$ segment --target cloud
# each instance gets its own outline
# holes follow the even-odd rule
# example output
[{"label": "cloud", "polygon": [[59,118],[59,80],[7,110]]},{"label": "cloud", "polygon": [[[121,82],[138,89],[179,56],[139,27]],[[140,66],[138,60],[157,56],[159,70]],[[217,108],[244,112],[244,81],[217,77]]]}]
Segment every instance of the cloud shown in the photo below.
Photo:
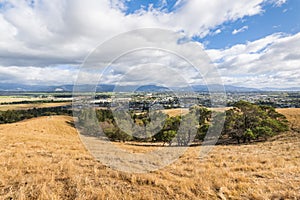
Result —
[{"label": "cloud", "polygon": [[293,35],[288,35],[280,33],[276,33],[261,39],[243,44],[232,46],[231,48],[219,50],[208,50],[206,51],[218,67],[221,74],[225,81],[230,81],[228,80],[234,81],[234,84],[258,87],[266,87],[275,86],[279,87],[294,86],[300,86],[300,81],[299,77],[300,71],[300,33]]},{"label": "cloud", "polygon": [[182,5],[184,0],[177,0],[173,7],[175,8],[180,6],[181,5]]},{"label": "cloud", "polygon": [[222,31],[221,29],[218,29],[209,34],[213,36],[216,35],[220,34]]},{"label": "cloud", "polygon": [[7,83],[19,83],[33,85],[37,84],[42,85],[49,85],[47,84],[55,85],[68,84],[73,83],[75,79],[78,72],[78,68],[73,68],[51,67],[44,67],[44,68],[28,66],[25,67],[13,66],[10,67],[0,66],[0,84]]},{"label": "cloud", "polygon": [[126,0],[110,0],[110,6],[114,9],[120,10],[125,12],[128,8],[127,7],[125,3],[126,3]]},{"label": "cloud", "polygon": [[[156,82],[156,83],[170,86],[176,86],[184,84],[178,76],[179,75],[188,82],[199,73],[189,62],[197,65],[202,66],[201,71],[203,75],[210,71],[210,61],[205,53],[200,49],[204,49],[197,43],[189,40],[178,44],[180,36],[171,32],[172,34],[157,30],[146,30],[142,32],[134,32],[125,36],[114,38],[113,43],[103,44],[100,49],[94,52],[84,64],[84,71],[88,73],[98,73],[99,77],[101,72],[105,71],[101,81],[103,83],[109,83],[116,82],[123,85],[130,84],[148,84]],[[82,82],[80,83],[85,83],[91,79],[83,76],[78,79]],[[156,36],[154,37],[146,38],[141,35]],[[116,55],[123,55],[116,59]],[[146,49],[140,48],[140,46],[147,47]],[[201,82],[201,76],[197,79]],[[136,42],[127,42],[133,40]],[[111,53],[111,52],[117,53],[115,55]],[[130,51],[135,48],[137,50]],[[189,59],[188,63],[185,59]],[[114,61],[110,63],[113,59]]]},{"label": "cloud", "polygon": [[195,0],[178,2],[181,6],[176,11],[167,13],[154,8],[149,10],[139,10],[132,14],[126,15],[123,11],[127,9],[123,0],[89,0],[85,1],[77,0],[60,0],[44,1],[40,0],[34,1],[33,5],[28,3],[28,1],[20,1],[12,0],[3,2],[5,6],[2,7],[0,11],[1,34],[0,51],[0,64],[6,66],[19,66],[19,65],[43,67],[55,64],[75,63],[79,64],[89,52],[102,42],[115,35],[126,31],[138,28],[147,27],[165,28],[177,31],[182,31],[189,36],[199,36],[203,37],[208,34],[212,28],[227,21],[235,20],[242,17],[258,14],[262,12],[261,4],[264,0],[256,0],[250,1],[246,0],[226,2],[224,1],[214,0],[207,2]]},{"label": "cloud", "polygon": [[[237,1],[213,0],[209,1],[189,0],[179,0],[174,4],[176,9],[170,12],[163,8],[167,1],[161,1],[161,8],[140,9],[131,14],[126,14],[126,0],[54,0],[48,1],[36,0],[32,5],[31,1],[19,1],[15,0],[5,1],[0,1],[1,5],[0,12],[0,70],[2,82],[21,82],[33,84],[56,84],[68,82],[72,83],[76,77],[75,72],[88,54],[100,44],[112,37],[123,32],[138,28],[152,27],[168,29],[186,34],[187,41],[194,36],[204,37],[217,27],[225,22],[231,22],[245,17],[259,14],[263,12],[262,6],[267,2],[277,5],[281,5],[286,1],[280,0],[243,0]],[[273,62],[277,65],[272,57],[276,52],[272,54],[268,51],[279,51],[279,41],[274,42],[274,38],[283,42],[285,37],[281,35],[273,35],[261,40],[243,45],[237,45],[227,50],[211,50],[210,53],[216,54],[215,60],[219,58],[221,70],[228,67],[232,70],[239,71],[240,65],[245,70],[254,70],[263,62]],[[297,62],[297,50],[292,54],[293,49],[286,51],[284,59],[278,56],[279,65],[289,61],[289,67],[295,66]],[[141,61],[128,56],[115,70],[121,72],[123,67],[138,67]],[[177,65],[179,69],[184,69],[185,65],[174,58],[167,58],[162,56],[156,59],[166,65]],[[151,75],[165,80],[167,72]],[[115,45],[116,49],[126,45],[126,41]],[[111,73],[110,81],[119,77]],[[75,70],[62,68],[62,66],[71,66]],[[187,71],[187,77],[192,77],[192,71]],[[221,30],[217,29],[213,34],[219,34]],[[186,49],[186,53],[193,54],[190,49]],[[139,42],[137,38],[131,41]],[[151,37],[159,37],[157,34]],[[290,44],[295,48],[295,44]],[[258,64],[253,63],[256,60]],[[226,73],[222,73],[229,77]]]},{"label": "cloud", "polygon": [[234,35],[235,35],[242,32],[246,31],[248,28],[248,26],[243,26],[242,28],[238,29],[234,29],[232,33]]},{"label": "cloud", "polygon": [[270,1],[274,6],[279,7],[280,7],[288,1],[286,0],[270,0]]}]

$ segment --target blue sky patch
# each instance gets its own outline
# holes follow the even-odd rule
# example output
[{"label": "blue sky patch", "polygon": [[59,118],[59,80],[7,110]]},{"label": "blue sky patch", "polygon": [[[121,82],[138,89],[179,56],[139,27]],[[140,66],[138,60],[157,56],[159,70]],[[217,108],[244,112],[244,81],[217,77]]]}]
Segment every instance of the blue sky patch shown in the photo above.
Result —
[{"label": "blue sky patch", "polygon": [[[267,2],[264,3],[263,8],[264,12],[262,14],[243,18],[233,21],[226,22],[214,28],[209,35],[203,38],[197,37],[193,37],[193,40],[203,43],[207,49],[220,49],[229,48],[237,44],[241,44],[250,41],[254,41],[272,34],[280,32],[290,34],[294,34],[300,32],[300,17],[299,13],[300,7],[300,1],[296,0],[289,0],[280,6],[277,6],[273,3]],[[126,0],[124,3],[127,9],[124,12],[128,15],[132,14],[140,10],[144,10],[146,11],[152,8],[167,13],[174,12],[184,4],[184,1],[174,0]]]},{"label": "blue sky patch", "polygon": [[[196,40],[201,42],[205,44],[207,49],[218,49],[229,48],[237,44],[243,44],[249,41],[254,41],[272,34],[280,32],[290,34],[294,34],[300,32],[300,16],[299,12],[300,8],[300,1],[296,0],[291,0],[284,4],[280,8],[269,4],[264,7],[264,14],[248,17],[232,22],[227,22],[219,26],[212,30],[212,33],[218,30],[222,31],[218,34],[210,34],[204,38],[193,38]],[[247,27],[246,30],[233,34],[235,30],[239,30],[243,28],[243,27]]]}]

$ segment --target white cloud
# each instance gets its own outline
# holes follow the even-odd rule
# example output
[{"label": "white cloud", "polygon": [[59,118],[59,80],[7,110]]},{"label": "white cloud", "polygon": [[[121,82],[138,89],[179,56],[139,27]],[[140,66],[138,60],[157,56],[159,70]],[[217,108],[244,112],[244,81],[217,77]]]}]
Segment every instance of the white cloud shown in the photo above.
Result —
[{"label": "white cloud", "polygon": [[5,83],[19,83],[33,85],[37,84],[44,85],[51,83],[51,85],[55,85],[68,84],[73,83],[75,79],[78,72],[78,69],[74,68],[64,69],[60,67],[44,67],[44,68],[28,66],[24,67],[14,66],[8,67],[0,66],[0,84]]},{"label": "white cloud", "polygon": [[209,34],[213,36],[216,35],[220,34],[222,31],[221,29],[218,29]]},{"label": "white cloud", "polygon": [[286,0],[270,0],[270,2],[274,4],[276,7],[280,7],[288,1]]},{"label": "white cloud", "polygon": [[141,10],[133,14],[127,15],[122,12],[126,7],[123,0],[88,0],[84,1],[78,0],[59,0],[45,1],[39,0],[35,1],[34,6],[29,5],[24,1],[11,0],[8,7],[0,10],[1,30],[0,55],[6,59],[0,60],[0,64],[5,65],[18,65],[22,64],[42,67],[50,64],[54,64],[57,59],[57,64],[66,63],[80,63],[90,50],[96,47],[96,45],[119,33],[137,28],[148,27],[157,27],[169,29],[177,31],[182,30],[190,36],[195,35],[204,36],[210,32],[210,29],[229,20],[235,20],[245,16],[258,14],[262,11],[261,6],[262,0],[256,0],[250,1],[246,0],[236,1],[224,1],[214,0],[207,2],[195,0],[180,2],[180,8],[174,12],[168,13],[153,8],[147,11]]},{"label": "white cloud", "polygon": [[242,28],[238,29],[234,29],[232,33],[234,35],[235,35],[242,32],[246,31],[248,28],[248,26],[243,26]]},{"label": "white cloud", "polygon": [[[124,0],[54,0],[48,1],[38,0],[34,1],[34,6],[30,5],[25,1],[12,0],[0,2],[5,4],[0,10],[0,66],[1,82],[8,82],[17,81],[21,82],[45,84],[73,82],[76,73],[72,70],[60,68],[59,65],[79,66],[90,51],[103,42],[117,34],[137,28],[153,27],[185,32],[189,37],[196,36],[204,37],[217,27],[227,21],[234,21],[241,18],[263,13],[262,4],[268,1],[276,5],[282,5],[286,0],[241,0],[237,1],[215,0],[206,1],[192,0],[178,0],[175,5],[176,11],[170,12],[160,9],[165,6],[165,1],[161,1],[161,8],[145,10],[140,10],[128,15],[123,12],[127,9]],[[248,72],[261,70],[257,68],[263,64],[267,66],[272,65],[277,66],[287,63],[288,69],[296,68],[298,62],[295,44],[290,44],[294,49],[286,51],[287,46],[280,46],[279,40],[284,43],[284,35],[273,35],[261,40],[243,45],[237,45],[227,50],[211,50],[209,54],[215,54],[215,59],[219,59],[222,70],[228,67],[237,73],[241,67]],[[180,67],[184,67],[183,64],[161,58],[161,62],[176,64]],[[124,66],[139,65],[135,61],[128,59]],[[165,78],[166,73],[155,74],[158,78]],[[218,34],[222,31],[218,29],[212,34]],[[247,29],[243,26],[242,30],[236,30],[237,33]],[[287,57],[282,58],[280,53],[275,51],[279,51]],[[127,44],[117,44],[116,48]],[[271,58],[275,54],[278,58]],[[192,54],[189,49],[185,50]],[[280,78],[279,73],[276,77]]]},{"label": "white cloud", "polygon": [[222,32],[221,29],[217,29],[215,32],[215,34],[220,34]]},{"label": "white cloud", "polygon": [[208,34],[210,29],[219,25],[226,21],[232,21],[236,20],[245,16],[250,16],[258,14],[263,12],[261,5],[264,1],[262,0],[255,0],[249,1],[245,0],[237,1],[214,0],[208,1],[203,1],[194,0],[190,1],[187,1],[185,7],[180,10],[172,16],[174,20],[172,22],[176,28],[179,26],[184,30],[190,35],[204,36]]},{"label": "white cloud", "polygon": [[268,87],[275,86],[279,87],[300,86],[300,33],[293,35],[288,35],[277,33],[255,41],[237,45],[227,49],[219,50],[207,50],[207,52],[214,61],[220,70],[221,74],[226,81],[233,80],[235,84],[240,85],[260,87]]},{"label": "white cloud", "polygon": [[177,0],[173,7],[173,8],[177,8],[178,6],[183,5],[181,4],[185,1],[183,0]]},{"label": "white cloud", "polygon": [[[139,84],[143,83],[147,84],[155,82],[162,84],[175,86],[182,85],[181,79],[176,77],[175,74],[178,74],[186,79],[186,82],[194,81],[197,72],[193,66],[187,62],[184,58],[189,59],[189,62],[201,66],[202,66],[201,71],[204,75],[209,71],[210,61],[207,56],[203,51],[201,53],[201,47],[197,42],[185,41],[179,45],[177,42],[180,37],[176,34],[168,34],[164,31],[152,30],[146,30],[146,32],[131,33],[125,37],[118,38],[114,38],[114,43],[104,44],[99,50],[94,52],[85,63],[85,70],[88,74],[93,71],[98,74],[109,64],[111,67],[107,69],[103,80],[105,83],[115,81],[123,85],[136,83]],[[112,51],[119,55],[123,55],[112,63],[110,64],[111,60],[115,59],[115,55],[111,54]],[[87,83],[84,81],[90,81],[90,79],[84,77],[80,79],[81,83]],[[155,37],[149,37],[152,39],[142,37],[144,34]],[[150,49],[140,49],[140,46],[144,47],[145,46],[150,47]],[[129,51],[133,49],[137,49],[137,51]],[[167,73],[167,67],[171,68]],[[159,71],[157,66],[162,67]],[[136,42],[127,42],[133,40]],[[119,80],[121,76],[123,80]],[[125,78],[122,76],[126,74]],[[199,77],[200,82],[201,77]]]},{"label": "white cloud", "polygon": [[125,3],[127,1],[125,0],[110,0],[110,4],[112,8],[117,9],[122,11],[126,11],[128,9]]}]

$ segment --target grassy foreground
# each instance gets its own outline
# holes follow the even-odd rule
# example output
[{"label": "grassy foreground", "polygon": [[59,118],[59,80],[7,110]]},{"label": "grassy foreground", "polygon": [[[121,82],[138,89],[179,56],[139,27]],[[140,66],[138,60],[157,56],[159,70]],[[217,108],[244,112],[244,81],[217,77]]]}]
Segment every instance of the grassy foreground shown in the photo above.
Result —
[{"label": "grassy foreground", "polygon": [[[210,154],[204,159],[200,160],[198,156],[201,147],[192,147],[178,160],[166,168],[147,174],[132,174],[115,171],[94,160],[82,144],[75,129],[71,126],[72,118],[64,116],[43,117],[10,124],[0,125],[0,199],[300,199],[300,135],[298,131],[300,126],[300,109],[282,109],[281,113],[285,114],[292,123],[293,131],[279,136],[266,142],[239,146],[216,146]],[[141,147],[121,144],[124,148],[136,152],[143,152],[154,147]]]}]

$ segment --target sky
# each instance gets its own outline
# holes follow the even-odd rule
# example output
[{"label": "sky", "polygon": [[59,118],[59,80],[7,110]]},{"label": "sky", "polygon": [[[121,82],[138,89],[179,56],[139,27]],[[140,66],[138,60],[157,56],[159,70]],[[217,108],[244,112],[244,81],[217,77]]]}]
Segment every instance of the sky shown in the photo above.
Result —
[{"label": "sky", "polygon": [[[159,28],[169,30],[183,35],[186,42],[199,45],[208,56],[217,69],[224,84],[231,85],[257,88],[272,87],[283,88],[300,86],[300,0],[241,0],[237,1],[219,0],[84,0],[0,0],[0,84],[18,83],[36,85],[59,85],[76,83],[79,70],[85,60],[102,43],[125,32],[142,28]],[[151,52],[145,51],[126,55],[115,63],[107,72],[101,83],[111,84],[121,80],[123,84],[144,84],[159,80],[168,81],[171,86],[178,86],[183,83],[174,78],[170,82],[170,72],[166,69],[171,66],[178,72],[184,70],[185,77],[177,79],[186,81],[190,84],[200,84],[204,82],[195,78],[195,71],[189,70],[179,59],[161,52]],[[126,45],[127,41],[116,44],[116,49]],[[95,78],[91,72],[89,79]]]}]

